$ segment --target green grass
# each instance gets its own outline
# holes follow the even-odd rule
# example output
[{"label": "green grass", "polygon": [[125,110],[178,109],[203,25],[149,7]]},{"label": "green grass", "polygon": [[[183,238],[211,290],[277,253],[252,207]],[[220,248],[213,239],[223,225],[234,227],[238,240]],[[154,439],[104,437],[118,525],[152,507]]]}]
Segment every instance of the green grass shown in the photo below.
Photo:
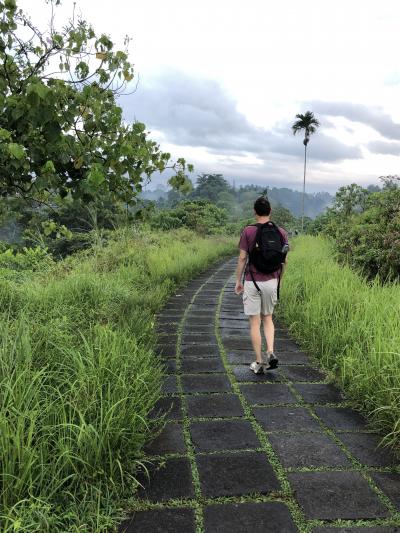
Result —
[{"label": "green grass", "polygon": [[398,449],[400,441],[400,285],[394,283],[383,286],[377,282],[369,283],[349,268],[336,262],[330,243],[321,237],[302,236],[296,239],[289,257],[289,266],[282,283],[280,311],[291,331],[304,347],[316,356],[323,368],[331,371],[333,377],[345,391],[347,396],[355,406],[368,415],[374,427],[384,434],[384,443]]},{"label": "green grass", "polygon": [[222,237],[204,239],[184,230],[167,233],[140,231],[119,232],[111,243],[53,265],[46,264],[46,270],[30,273],[18,278],[11,276],[0,279],[0,487],[0,529],[5,532],[63,531],[105,531],[111,527],[128,497],[134,494],[137,470],[144,467],[143,445],[159,428],[149,421],[148,414],[159,396],[163,370],[153,353],[155,341],[154,328],[155,314],[178,284],[188,280],[221,256],[233,251],[235,242]]}]

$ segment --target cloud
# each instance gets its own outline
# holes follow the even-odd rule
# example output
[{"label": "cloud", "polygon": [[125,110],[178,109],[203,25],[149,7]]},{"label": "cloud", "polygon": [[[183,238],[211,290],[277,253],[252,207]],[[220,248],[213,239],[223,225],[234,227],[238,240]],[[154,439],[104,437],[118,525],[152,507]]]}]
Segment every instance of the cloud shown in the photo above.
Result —
[{"label": "cloud", "polygon": [[366,145],[367,147],[372,153],[397,156],[400,155],[400,142],[392,142],[376,140],[371,142]]},{"label": "cloud", "polygon": [[306,107],[312,109],[314,113],[322,115],[333,116],[341,116],[355,122],[359,122],[369,126],[377,131],[384,137],[396,140],[400,140],[400,124],[394,122],[390,115],[383,112],[381,108],[377,107],[371,107],[364,105],[345,102],[333,102],[311,101],[305,103]]},{"label": "cloud", "polygon": [[[255,126],[237,109],[236,102],[222,88],[216,81],[191,77],[181,72],[169,72],[140,85],[136,93],[121,100],[125,118],[129,121],[137,120],[142,121],[149,127],[160,131],[168,143],[181,146],[204,147],[212,154],[230,156],[250,154],[267,163],[274,154],[296,158],[303,158],[302,137],[294,137],[291,131],[291,124],[270,130],[266,130]],[[319,131],[310,142],[309,157],[317,161],[330,162],[361,158],[362,154],[358,147],[345,145],[338,140]]]},{"label": "cloud", "polygon": [[[311,137],[307,152],[307,156],[311,159],[317,160],[323,162],[331,162],[340,161],[346,159],[357,159],[363,157],[360,148],[356,146],[349,146],[342,143],[333,137],[322,132],[317,132],[319,133]],[[275,138],[268,149],[273,152],[293,156],[303,156],[303,150],[302,137],[292,135],[289,139],[283,139],[282,136],[274,135]]]},{"label": "cloud", "polygon": [[127,120],[132,120],[136,118],[163,132],[169,142],[179,145],[196,146],[204,146],[222,153],[238,153],[251,152],[256,153],[265,143],[268,133],[251,125],[243,114],[237,111],[235,101],[224,92],[219,84],[212,80],[201,80],[191,77],[179,72],[171,72],[154,79],[149,83],[139,87],[138,91],[128,99],[123,99],[122,104]]}]

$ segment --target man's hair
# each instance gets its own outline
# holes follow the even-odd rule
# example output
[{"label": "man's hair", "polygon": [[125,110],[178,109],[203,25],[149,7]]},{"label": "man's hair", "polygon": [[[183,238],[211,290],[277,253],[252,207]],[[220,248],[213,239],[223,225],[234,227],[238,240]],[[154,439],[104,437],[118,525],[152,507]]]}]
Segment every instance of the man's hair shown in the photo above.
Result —
[{"label": "man's hair", "polygon": [[257,215],[260,216],[269,216],[271,212],[271,207],[270,203],[267,198],[266,198],[262,196],[258,198],[257,199],[254,204],[254,209]]}]

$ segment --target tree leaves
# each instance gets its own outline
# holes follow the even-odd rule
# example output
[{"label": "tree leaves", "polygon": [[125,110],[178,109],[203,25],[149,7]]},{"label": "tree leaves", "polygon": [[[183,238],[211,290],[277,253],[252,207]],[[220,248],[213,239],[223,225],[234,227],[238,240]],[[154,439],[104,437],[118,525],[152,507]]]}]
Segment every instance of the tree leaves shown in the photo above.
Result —
[{"label": "tree leaves", "polygon": [[90,184],[96,188],[101,185],[104,181],[105,179],[104,172],[100,164],[94,163],[96,164],[93,164],[87,176],[87,179],[89,183]]},{"label": "tree leaves", "polygon": [[45,163],[45,164],[42,168],[42,173],[45,174],[54,174],[55,172],[55,167],[53,161],[50,160]]},{"label": "tree leaves", "polygon": [[186,194],[190,193],[193,189],[193,185],[191,181],[185,174],[181,173],[178,172],[175,176],[173,176],[168,180],[168,184],[175,190],[182,193],[182,194]]},{"label": "tree leaves", "polygon": [[15,143],[8,143],[8,151],[11,157],[18,160],[24,158],[25,154],[24,147],[19,144]]},{"label": "tree leaves", "polygon": [[[42,200],[43,195],[66,196],[89,201],[95,196],[109,192],[127,202],[133,202],[145,179],[149,179],[154,172],[162,172],[169,169],[175,172],[171,184],[182,192],[191,191],[191,183],[186,174],[186,161],[181,158],[172,163],[170,154],[162,152],[157,143],[149,139],[144,123],[124,124],[121,108],[116,104],[116,97],[133,77],[133,67],[128,58],[127,50],[115,50],[112,40],[106,35],[97,36],[91,26],[79,17],[60,29],[54,28],[54,17],[50,22],[50,32],[37,29],[27,38],[26,27],[31,24],[28,16],[14,10],[15,1],[9,0],[0,4],[9,10],[0,22],[0,43],[8,43],[8,48],[0,47],[0,103],[2,110],[0,119],[0,163],[2,170],[1,194],[25,194]],[[54,65],[58,65],[62,75],[49,72]],[[90,61],[94,56],[101,61],[100,65]],[[113,85],[111,81],[120,79],[120,86]]]},{"label": "tree leaves", "polygon": [[32,95],[36,95],[41,99],[43,100],[47,97],[49,90],[44,84],[38,81],[38,82],[31,83],[26,89],[26,93],[28,97],[32,97]]},{"label": "tree leaves", "polygon": [[7,130],[3,128],[0,128],[0,140],[6,140],[10,139],[11,135],[11,133]]}]

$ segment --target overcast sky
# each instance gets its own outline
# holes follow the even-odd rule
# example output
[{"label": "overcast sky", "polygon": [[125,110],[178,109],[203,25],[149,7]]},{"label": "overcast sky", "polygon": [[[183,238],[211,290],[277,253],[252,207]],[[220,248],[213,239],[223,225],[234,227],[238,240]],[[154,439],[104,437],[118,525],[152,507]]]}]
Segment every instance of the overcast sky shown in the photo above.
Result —
[{"label": "overcast sky", "polygon": [[[145,122],[153,137],[175,157],[184,157],[195,165],[195,172],[221,172],[231,181],[298,188],[302,187],[303,159],[302,137],[292,136],[291,125],[297,113],[313,111],[322,124],[318,133],[310,139],[307,191],[334,190],[341,185],[354,182],[364,185],[378,182],[378,176],[399,173],[400,139],[400,2],[396,0],[302,0],[282,0],[275,2],[264,0],[195,0],[115,0],[106,2],[77,0],[77,7],[98,32],[105,32],[120,43],[126,33],[132,37],[130,56],[140,80],[137,92],[120,100],[126,119]],[[43,0],[23,0],[18,3],[39,20],[46,21],[48,10]],[[59,21],[72,11],[73,0],[63,0]]]}]

